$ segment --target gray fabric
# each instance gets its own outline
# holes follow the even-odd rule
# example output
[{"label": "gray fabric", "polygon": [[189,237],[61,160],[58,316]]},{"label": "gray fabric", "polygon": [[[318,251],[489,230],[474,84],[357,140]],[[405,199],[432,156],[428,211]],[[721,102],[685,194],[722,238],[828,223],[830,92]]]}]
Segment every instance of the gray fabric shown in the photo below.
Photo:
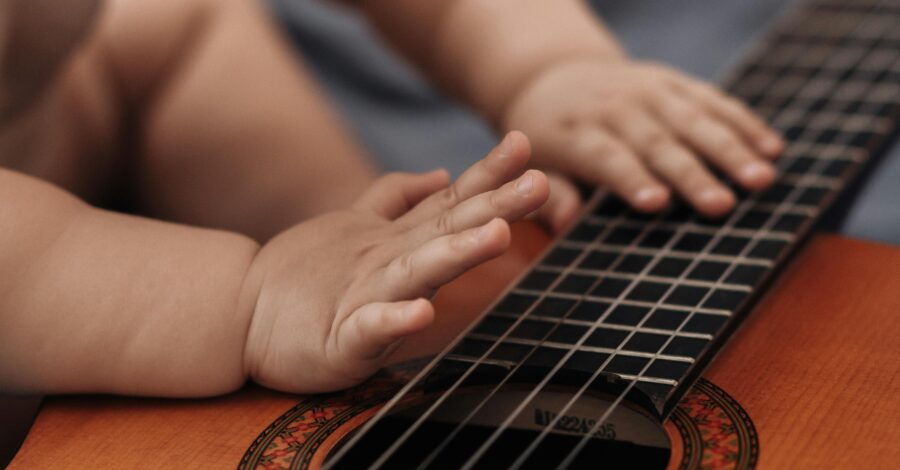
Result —
[{"label": "gray fabric", "polygon": [[[496,137],[477,117],[437,94],[412,72],[411,68],[386,49],[357,14],[313,0],[269,0],[288,31],[348,121],[386,170],[422,171],[441,166],[457,173],[480,157],[490,148]],[[712,2],[701,0],[606,0],[594,2],[598,12],[634,56],[663,61],[702,77],[712,79],[741,57],[741,52],[789,2],[774,0]],[[900,244],[900,150],[896,146],[869,180],[841,230],[848,235]]]}]

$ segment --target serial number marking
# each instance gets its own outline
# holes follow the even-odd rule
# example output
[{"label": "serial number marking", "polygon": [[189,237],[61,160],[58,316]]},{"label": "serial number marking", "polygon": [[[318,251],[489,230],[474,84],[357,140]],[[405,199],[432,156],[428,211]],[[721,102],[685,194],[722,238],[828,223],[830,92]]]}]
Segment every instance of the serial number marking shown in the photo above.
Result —
[{"label": "serial number marking", "polygon": [[[582,434],[587,434],[593,428],[596,423],[596,419],[582,417],[571,415],[562,415],[555,423],[553,428],[560,431]],[[546,427],[556,418],[557,413],[552,411],[534,408],[534,423],[539,426]],[[616,438],[616,432],[614,423],[605,423],[598,427],[594,434],[596,438],[612,440]]]}]

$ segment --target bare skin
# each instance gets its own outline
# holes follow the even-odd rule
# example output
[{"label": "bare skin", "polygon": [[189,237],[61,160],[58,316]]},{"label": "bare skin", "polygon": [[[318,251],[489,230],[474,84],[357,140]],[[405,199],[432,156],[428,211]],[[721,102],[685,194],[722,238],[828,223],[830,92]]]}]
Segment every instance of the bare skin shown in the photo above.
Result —
[{"label": "bare skin", "polygon": [[[51,0],[5,0],[32,19],[33,32],[10,44],[10,49],[23,48],[36,30],[46,37],[46,62],[60,62],[73,50],[68,62],[40,66],[26,76],[19,67],[8,71],[16,83],[46,83],[45,75],[57,67],[59,75],[37,98],[38,89],[16,95],[32,97],[32,103],[0,130],[0,164],[51,181],[92,202],[104,202],[127,189],[125,204],[135,212],[174,221],[238,231],[263,241],[300,220],[349,205],[375,177],[375,169],[336,116],[309,74],[302,68],[257,3],[242,0],[166,2],[124,0],[56,2]],[[71,28],[86,33],[80,45],[75,34],[43,34],[54,29],[47,14],[62,7],[85,13],[65,15],[82,26]],[[96,4],[96,12],[83,5]]]},{"label": "bare skin", "polygon": [[734,196],[711,175],[704,162],[720,168],[747,189],[758,190],[770,184],[776,175],[770,161],[782,151],[783,140],[742,105],[713,88],[663,65],[638,63],[630,59],[580,0],[546,1],[542,0],[363,0],[358,3],[387,38],[426,73],[492,121],[500,131],[517,129],[527,133],[535,149],[534,165],[550,172],[553,192],[544,214],[552,227],[559,229],[576,213],[578,193],[557,173],[610,189],[639,210],[651,212],[665,208],[674,191],[707,216],[721,216],[734,206]]},{"label": "bare skin", "polygon": [[[767,159],[779,152],[781,141],[743,108],[712,89],[665,68],[632,62],[579,2],[500,1],[368,0],[358,6],[419,67],[502,129],[522,128],[530,134],[536,152],[531,166],[549,170],[549,175],[529,169],[530,144],[524,135],[512,131],[492,153],[451,185],[446,172],[389,175],[372,183],[375,171],[255,2],[236,0],[147,1],[111,0],[100,10],[95,0],[0,0],[0,51],[0,163],[0,227],[0,305],[0,390],[27,393],[101,392],[178,397],[214,395],[234,390],[247,380],[290,392],[320,392],[354,385],[375,371],[401,339],[428,326],[434,314],[428,299],[443,283],[504,251],[509,241],[508,223],[535,211],[557,230],[574,218],[579,202],[569,176],[606,185],[642,210],[660,209],[674,190],[712,216],[728,210],[734,200],[700,163],[705,158],[751,189],[765,186],[772,175]],[[101,210],[84,202],[113,204],[166,222]]]},{"label": "bare skin", "polygon": [[276,389],[292,392],[318,392],[353,386],[378,369],[400,340],[428,326],[435,314],[428,299],[438,287],[465,271],[504,252],[510,241],[508,222],[519,219],[544,203],[549,192],[545,176],[536,170],[524,171],[530,151],[524,135],[512,132],[494,152],[448,187],[448,173],[439,170],[425,175],[391,174],[377,181],[351,208],[332,212],[286,230],[261,247],[247,237],[229,232],[196,228],[98,210],[44,182],[0,169],[0,223],[11,228],[0,233],[0,249],[4,289],[0,296],[0,385],[6,393],[67,393],[90,392],[178,397],[209,396],[233,391],[249,379]]}]

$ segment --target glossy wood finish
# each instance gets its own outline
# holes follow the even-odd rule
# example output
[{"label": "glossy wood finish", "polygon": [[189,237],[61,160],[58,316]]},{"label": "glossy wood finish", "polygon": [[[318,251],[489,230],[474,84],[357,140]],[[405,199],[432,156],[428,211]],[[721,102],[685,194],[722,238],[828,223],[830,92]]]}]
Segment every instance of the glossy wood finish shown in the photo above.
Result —
[{"label": "glossy wood finish", "polygon": [[815,238],[776,284],[704,376],[737,399],[750,415],[760,436],[760,468],[848,468],[877,469],[900,468],[900,287],[900,249],[829,236]]},{"label": "glossy wood finish", "polygon": [[[706,375],[740,402],[753,419],[760,436],[760,468],[900,468],[900,332],[900,249],[828,236],[817,236],[784,274]],[[217,399],[183,401],[101,397],[56,397],[48,400],[30,435],[10,468],[140,468],[181,467],[234,468],[257,434],[299,399],[251,386],[238,393]],[[398,350],[397,361],[436,351],[487,306],[507,283],[514,279],[548,242],[548,238],[532,225],[517,225],[513,250],[508,255],[478,269],[443,290],[438,298],[439,324]]]}]

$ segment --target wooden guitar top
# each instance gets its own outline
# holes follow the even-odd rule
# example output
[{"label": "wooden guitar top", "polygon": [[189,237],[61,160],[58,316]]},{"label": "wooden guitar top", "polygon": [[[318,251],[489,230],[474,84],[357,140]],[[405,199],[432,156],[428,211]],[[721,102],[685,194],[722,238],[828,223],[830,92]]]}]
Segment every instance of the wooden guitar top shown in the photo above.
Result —
[{"label": "wooden guitar top", "polygon": [[[900,318],[900,249],[821,234],[812,239],[774,285],[704,376],[731,395],[746,410],[759,435],[759,468],[900,468]],[[250,445],[263,429],[303,398],[250,386],[230,396],[204,400],[170,400],[91,396],[49,398],[24,445],[9,468],[235,468]],[[487,306],[512,281],[550,240],[534,226],[522,224],[515,227],[514,245],[510,253],[470,273],[442,290],[438,298],[439,323],[405,345],[396,355],[397,361],[436,352]]]}]

